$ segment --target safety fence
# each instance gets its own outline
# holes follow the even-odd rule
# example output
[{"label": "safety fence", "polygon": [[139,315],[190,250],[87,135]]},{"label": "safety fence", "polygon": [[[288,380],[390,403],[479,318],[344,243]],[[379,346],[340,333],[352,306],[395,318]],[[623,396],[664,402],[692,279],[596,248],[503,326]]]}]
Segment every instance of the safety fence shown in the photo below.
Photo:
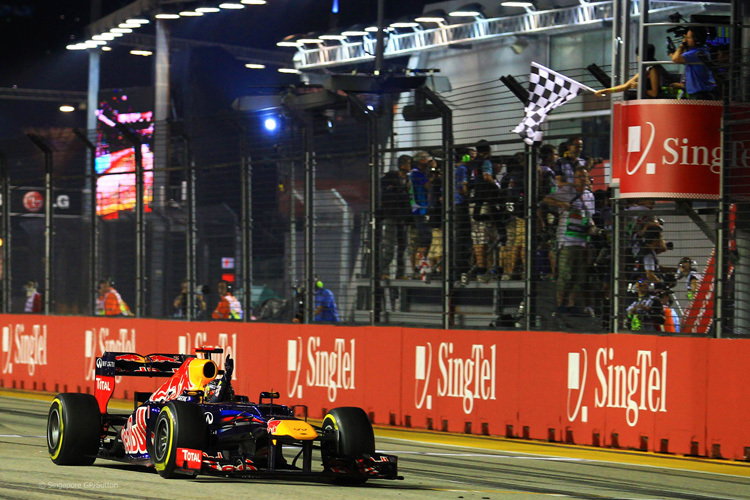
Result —
[{"label": "safety fence", "polygon": [[[289,322],[333,321],[332,300],[341,323],[479,329],[665,333],[678,335],[741,336],[750,311],[749,285],[742,257],[748,249],[746,160],[744,67],[737,61],[737,76],[725,82],[724,137],[723,170],[710,160],[722,179],[720,196],[703,199],[621,196],[612,176],[610,99],[586,92],[550,116],[544,126],[544,147],[531,148],[513,130],[523,117],[522,97],[505,79],[448,90],[432,90],[429,75],[420,87],[376,93],[303,87],[287,91],[273,108],[239,104],[233,113],[155,124],[145,115],[113,111],[97,131],[41,130],[0,143],[3,177],[3,312],[21,313],[30,302],[29,280],[41,294],[41,311],[63,315],[95,315],[100,279],[110,279],[135,317],[209,319],[220,301],[219,282],[224,280],[243,312],[234,318],[242,321]],[[567,206],[575,202],[575,182],[585,187],[584,234],[575,235],[577,252],[561,251],[562,242],[571,240]],[[587,166],[584,175],[564,190],[552,170],[559,161]],[[582,68],[565,74],[595,89],[604,86]],[[694,152],[680,142],[671,147],[675,157]],[[525,89],[528,75],[510,78]],[[649,307],[632,309],[642,301]]]}]

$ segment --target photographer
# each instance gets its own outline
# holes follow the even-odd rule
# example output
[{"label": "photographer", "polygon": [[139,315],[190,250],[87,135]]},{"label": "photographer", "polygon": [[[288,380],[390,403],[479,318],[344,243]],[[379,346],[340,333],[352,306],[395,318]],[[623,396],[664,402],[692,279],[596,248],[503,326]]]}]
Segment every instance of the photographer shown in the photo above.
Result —
[{"label": "photographer", "polygon": [[697,293],[700,284],[702,280],[702,276],[693,268],[696,264],[692,258],[688,257],[683,257],[679,262],[678,270],[675,276],[675,282],[684,279],[685,287],[688,300],[693,300]]},{"label": "photographer", "polygon": [[653,291],[653,286],[647,279],[643,278],[636,282],[635,286],[638,296],[636,300],[627,308],[627,314],[626,327],[632,331],[647,332],[658,332],[663,331],[663,326],[665,322],[665,316],[663,304],[657,295]]},{"label": "photographer", "polygon": [[[685,34],[682,42],[670,56],[673,62],[687,65],[684,76],[684,87],[691,100],[711,100],[716,99],[716,82],[709,68],[703,63],[710,60],[710,52],[706,46],[707,30],[703,27],[690,27]],[[671,84],[675,86],[682,86],[683,84]]]},{"label": "photographer", "polygon": [[664,241],[662,221],[655,218],[645,224],[638,234],[639,238],[633,247],[634,263],[633,275],[636,280],[644,277],[651,282],[658,283],[664,281],[662,277],[662,270],[657,256],[671,249],[673,244]]},{"label": "photographer", "polygon": [[[206,285],[199,285],[194,292],[193,317],[194,320],[199,320],[206,319],[206,304],[204,296],[211,292]],[[181,293],[173,300],[174,312],[174,317],[179,318],[183,318],[187,317],[188,298],[188,283],[186,280],[181,283]]]}]

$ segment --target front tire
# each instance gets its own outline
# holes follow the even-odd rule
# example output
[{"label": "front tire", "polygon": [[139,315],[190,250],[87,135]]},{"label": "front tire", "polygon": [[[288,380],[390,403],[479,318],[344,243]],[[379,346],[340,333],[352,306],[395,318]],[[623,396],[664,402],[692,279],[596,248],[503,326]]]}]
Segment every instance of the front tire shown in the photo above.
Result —
[{"label": "front tire", "polygon": [[73,393],[63,393],[57,395],[52,403],[48,414],[47,431],[47,441],[49,454],[53,462],[58,465],[90,465],[95,462],[101,441],[102,430],[101,415],[97,400],[93,395]]},{"label": "front tire", "polygon": [[173,478],[183,475],[191,475],[190,473],[178,472],[176,460],[177,448],[186,448],[203,451],[206,440],[206,426],[204,414],[200,407],[192,403],[177,401],[170,401],[161,410],[155,422],[153,432],[152,459],[156,470],[163,478]]},{"label": "front tire", "polygon": [[[336,433],[337,439],[333,441],[328,441],[321,444],[321,448],[324,464],[328,463],[328,458],[343,457],[358,457],[364,455],[375,454],[375,442],[373,428],[366,413],[359,407],[339,407],[329,411],[324,418],[322,426],[325,433]],[[333,480],[338,484],[354,486],[367,482],[367,476],[361,475],[343,475]]]}]

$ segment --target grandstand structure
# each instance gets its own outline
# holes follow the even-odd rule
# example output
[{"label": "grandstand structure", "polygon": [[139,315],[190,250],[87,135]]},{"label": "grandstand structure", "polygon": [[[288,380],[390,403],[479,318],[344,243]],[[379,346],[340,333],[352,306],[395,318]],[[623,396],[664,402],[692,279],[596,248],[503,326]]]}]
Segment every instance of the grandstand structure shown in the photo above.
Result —
[{"label": "grandstand structure", "polygon": [[[679,25],[709,24],[721,32],[727,55],[714,69],[722,74],[721,181],[719,196],[689,199],[649,196],[649,215],[658,220],[670,249],[658,257],[665,274],[674,277],[681,259],[689,256],[702,276],[700,298],[694,299],[679,279],[672,283],[669,299],[688,336],[742,336],[750,324],[750,269],[742,258],[747,252],[747,199],[745,118],[747,55],[746,15],[740,2],[576,1],[554,8],[502,10],[489,1],[483,14],[470,20],[392,29],[383,37],[382,67],[373,72],[379,40],[372,36],[297,45],[290,53],[301,80],[297,86],[264,90],[264,95],[239,96],[227,113],[169,118],[164,87],[170,50],[191,45],[187,40],[169,40],[157,25],[155,35],[135,35],[122,43],[154,46],[164,65],[156,65],[154,89],[146,89],[129,111],[112,107],[86,131],[34,130],[28,137],[0,140],[2,170],[3,312],[23,311],[22,283],[33,277],[40,282],[47,314],[93,314],[96,281],[112,276],[120,293],[139,317],[165,318],[177,315],[172,304],[186,278],[192,291],[207,284],[209,313],[217,301],[216,282],[227,279],[247,312],[244,321],[291,322],[297,313],[312,322],[316,275],[334,292],[343,322],[359,325],[397,325],[441,328],[551,330],[606,333],[627,331],[627,307],[632,301],[633,208],[633,197],[623,197],[613,170],[613,110],[625,97],[602,98],[587,91],[549,116],[543,127],[544,141],[556,145],[576,135],[584,140],[584,154],[592,159],[593,191],[597,191],[599,225],[606,238],[590,244],[578,314],[562,325],[551,313],[557,306],[548,242],[542,242],[537,214],[541,195],[533,191],[538,148],[527,146],[513,130],[525,113],[517,88],[527,87],[530,63],[536,61],[594,89],[623,82],[647,64],[636,60],[636,46],[654,43],[658,61],[678,79],[684,67],[669,62],[665,41]],[[486,282],[476,279],[476,262],[458,248],[456,211],[451,196],[440,196],[430,229],[444,235],[438,260],[424,273],[420,257],[407,244],[398,257],[405,268],[381,260],[384,244],[381,177],[395,168],[398,156],[426,151],[434,160],[445,194],[455,190],[456,151],[481,141],[488,141],[500,172],[520,153],[526,163],[528,195],[524,197],[524,267],[501,271],[504,227],[498,227],[487,257],[498,273]],[[278,53],[223,45],[216,48],[247,60],[285,61]],[[197,319],[196,298],[191,292],[187,319]],[[425,10],[450,9],[457,1],[425,6]],[[415,223],[408,214],[400,222],[406,229]],[[89,28],[92,32],[109,22],[105,18]],[[148,14],[150,2],[137,2]],[[677,11],[685,21],[669,20]],[[88,103],[102,101],[89,94]]]}]

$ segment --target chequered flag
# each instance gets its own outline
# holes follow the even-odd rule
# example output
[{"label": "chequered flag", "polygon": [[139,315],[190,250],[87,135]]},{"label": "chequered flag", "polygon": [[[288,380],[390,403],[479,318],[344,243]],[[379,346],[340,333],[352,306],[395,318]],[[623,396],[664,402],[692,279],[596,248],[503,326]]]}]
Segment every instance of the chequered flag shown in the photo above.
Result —
[{"label": "chequered flag", "polygon": [[541,142],[542,134],[538,129],[551,111],[577,96],[580,89],[585,87],[575,81],[532,61],[529,82],[529,100],[525,108],[525,117],[513,131],[519,134],[527,144],[532,145],[536,142]]}]

